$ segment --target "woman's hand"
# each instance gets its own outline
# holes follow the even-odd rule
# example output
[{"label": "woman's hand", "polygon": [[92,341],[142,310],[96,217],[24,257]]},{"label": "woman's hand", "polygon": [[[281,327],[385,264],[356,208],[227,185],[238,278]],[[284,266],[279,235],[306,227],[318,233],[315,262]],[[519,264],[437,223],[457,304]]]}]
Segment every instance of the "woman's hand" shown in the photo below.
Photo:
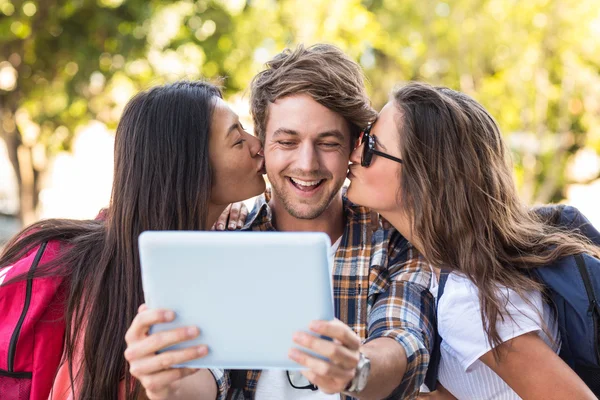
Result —
[{"label": "woman's hand", "polygon": [[245,224],[248,213],[248,209],[244,202],[238,202],[229,205],[223,212],[219,217],[211,229],[213,230],[221,231],[226,230],[232,230],[241,229]]},{"label": "woman's hand", "polygon": [[182,379],[197,372],[197,369],[183,368],[175,368],[171,366],[203,357],[209,353],[206,345],[201,345],[179,350],[173,350],[157,354],[155,352],[170,346],[193,339],[199,335],[199,329],[195,327],[180,328],[148,335],[149,329],[153,325],[172,321],[175,317],[174,312],[167,310],[151,310],[142,304],[125,337],[127,345],[124,355],[130,366],[130,373],[141,382],[150,400],[159,400],[172,398],[176,394]]}]

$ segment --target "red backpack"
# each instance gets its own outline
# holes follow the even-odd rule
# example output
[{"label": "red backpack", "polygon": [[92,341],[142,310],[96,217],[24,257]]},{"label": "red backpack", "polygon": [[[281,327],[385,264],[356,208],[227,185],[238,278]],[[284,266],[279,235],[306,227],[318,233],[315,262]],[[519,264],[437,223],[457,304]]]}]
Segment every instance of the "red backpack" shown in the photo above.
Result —
[{"label": "red backpack", "polygon": [[[45,263],[52,260],[58,252],[60,243],[52,241],[34,249],[12,266],[0,270],[0,400],[47,400],[51,390],[62,357],[65,331],[65,320],[64,316],[65,294],[61,285],[63,277],[33,278],[33,274],[40,263]],[[21,274],[26,274],[28,279],[10,284],[1,284]]]}]

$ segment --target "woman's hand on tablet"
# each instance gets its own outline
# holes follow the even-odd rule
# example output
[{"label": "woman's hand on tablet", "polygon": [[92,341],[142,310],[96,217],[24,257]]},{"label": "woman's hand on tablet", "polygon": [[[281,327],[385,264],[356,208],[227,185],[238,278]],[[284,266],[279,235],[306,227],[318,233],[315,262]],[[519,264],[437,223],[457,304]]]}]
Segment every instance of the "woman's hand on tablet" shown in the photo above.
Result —
[{"label": "woman's hand on tablet", "polygon": [[293,339],[295,343],[328,359],[324,360],[310,355],[298,349],[292,348],[289,353],[290,358],[308,369],[301,373],[321,391],[329,394],[340,393],[346,390],[354,377],[360,357],[359,349],[361,341],[352,329],[337,319],[330,321],[313,321],[309,329],[317,334],[331,338],[332,340],[325,339],[303,332],[297,332]]},{"label": "woman's hand on tablet", "polygon": [[195,338],[199,335],[199,329],[195,327],[180,328],[148,335],[149,329],[153,325],[172,321],[175,316],[173,312],[168,310],[151,310],[142,305],[127,332],[125,338],[127,345],[124,355],[130,366],[130,373],[141,382],[150,400],[160,400],[170,398],[176,394],[182,379],[200,370],[185,368],[171,368],[174,365],[206,356],[209,349],[204,345],[191,347],[186,349],[168,351],[157,355],[156,352],[166,347]]}]

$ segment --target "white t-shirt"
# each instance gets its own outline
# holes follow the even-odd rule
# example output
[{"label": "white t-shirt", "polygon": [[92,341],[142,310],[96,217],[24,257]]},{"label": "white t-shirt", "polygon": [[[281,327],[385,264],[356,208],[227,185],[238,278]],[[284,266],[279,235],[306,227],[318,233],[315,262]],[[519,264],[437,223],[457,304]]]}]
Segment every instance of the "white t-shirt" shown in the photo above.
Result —
[{"label": "white t-shirt", "polygon": [[[443,339],[441,347],[441,358],[438,379],[440,383],[460,400],[521,399],[505,382],[486,365],[478,359],[493,348],[488,343],[481,317],[478,290],[468,278],[452,272],[448,278],[444,292],[438,304],[438,331]],[[515,292],[504,287],[498,289],[507,299],[507,312],[513,319],[506,317],[496,323],[500,338],[504,342],[526,333],[536,332],[557,354],[560,348],[558,329],[553,311],[549,305],[544,302],[539,292],[528,293],[528,298],[533,307],[526,303],[524,299]],[[438,281],[434,279],[430,288],[433,295],[437,298]],[[543,329],[544,325],[548,327],[552,340],[545,335]],[[541,317],[537,310],[541,311]]]},{"label": "white t-shirt", "polygon": [[[340,394],[326,394],[320,391],[315,391],[308,389],[297,389],[291,386],[287,377],[285,370],[263,370],[258,381],[255,396],[255,400],[340,400]],[[335,255],[341,241],[341,236],[332,246],[329,253],[330,263],[329,262],[330,272],[333,272],[333,263]]]}]

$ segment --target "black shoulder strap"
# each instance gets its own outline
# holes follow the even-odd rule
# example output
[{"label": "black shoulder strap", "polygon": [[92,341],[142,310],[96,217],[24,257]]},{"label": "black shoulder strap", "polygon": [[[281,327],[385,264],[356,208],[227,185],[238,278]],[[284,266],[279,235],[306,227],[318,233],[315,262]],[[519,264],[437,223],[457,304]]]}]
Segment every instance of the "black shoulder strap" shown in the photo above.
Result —
[{"label": "black shoulder strap", "polygon": [[574,257],[579,271],[584,284],[585,289],[589,300],[590,305],[589,312],[595,311],[595,308],[599,306],[593,286],[589,271],[586,267],[586,263],[584,258],[582,254],[575,254]]},{"label": "black shoulder strap", "polygon": [[43,242],[38,250],[28,274],[28,279],[32,279],[34,275],[36,270],[48,244],[48,242]]},{"label": "black shoulder strap", "polygon": [[[446,283],[448,278],[451,271],[446,269],[442,269],[440,273],[440,279],[438,287],[438,297],[437,295],[438,302],[444,292]],[[437,312],[437,302],[436,304],[436,314]]]},{"label": "black shoulder strap", "polygon": [[229,373],[230,374],[231,386],[232,388],[237,389],[244,390],[246,384],[247,370],[230,370]]},{"label": "black shoulder strap", "polygon": [[436,329],[434,347],[431,352],[430,359],[425,379],[425,383],[430,391],[436,390],[437,385],[439,366],[441,359],[441,350],[440,352],[442,338],[437,329],[438,311],[438,306],[440,299],[444,292],[447,281],[450,271],[446,269],[441,269],[438,287],[438,292],[435,310],[435,314],[436,320],[434,325]]},{"label": "black shoulder strap", "polygon": [[17,344],[23,323],[29,309],[32,295],[32,286],[35,272],[40,262],[46,248],[48,242],[43,242],[38,250],[27,275],[25,300],[22,311],[9,343],[7,368],[9,373],[14,373],[14,363],[15,361]]}]

